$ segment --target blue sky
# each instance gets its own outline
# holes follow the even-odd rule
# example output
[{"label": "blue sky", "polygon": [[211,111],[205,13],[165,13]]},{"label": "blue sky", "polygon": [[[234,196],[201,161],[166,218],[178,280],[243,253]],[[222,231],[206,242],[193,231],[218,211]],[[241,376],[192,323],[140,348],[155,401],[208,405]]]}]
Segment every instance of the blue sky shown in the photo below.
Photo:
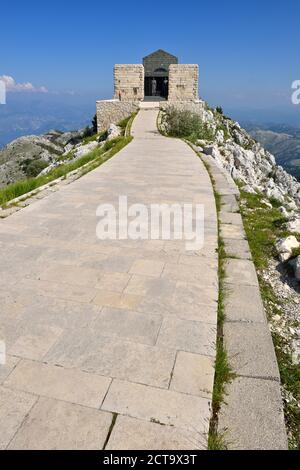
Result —
[{"label": "blue sky", "polygon": [[262,0],[240,1],[233,0],[197,1],[117,1],[110,2],[90,0],[86,2],[64,1],[38,2],[30,1],[5,2],[1,6],[0,50],[0,75],[11,75],[17,83],[30,82],[37,87],[43,86],[52,92],[72,91],[102,98],[110,97],[112,93],[112,70],[114,63],[139,63],[144,55],[161,48],[177,55],[182,63],[198,63],[200,67],[200,94],[214,105],[221,104],[228,108],[253,108],[290,107],[291,83],[300,77],[299,57],[300,49],[300,2],[295,0],[277,1]]}]

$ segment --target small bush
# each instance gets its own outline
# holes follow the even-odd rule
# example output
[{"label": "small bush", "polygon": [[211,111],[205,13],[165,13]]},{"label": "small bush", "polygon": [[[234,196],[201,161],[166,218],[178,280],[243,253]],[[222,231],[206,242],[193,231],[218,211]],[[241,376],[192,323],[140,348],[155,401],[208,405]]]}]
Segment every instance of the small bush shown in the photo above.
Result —
[{"label": "small bush", "polygon": [[86,126],[84,130],[83,137],[83,138],[87,138],[90,137],[94,135],[93,129],[91,127],[87,126]]},{"label": "small bush", "polygon": [[47,162],[43,160],[33,160],[29,161],[27,159],[25,163],[23,166],[23,170],[28,178],[35,177],[40,174],[40,172],[48,166]]},{"label": "small bush", "polygon": [[216,107],[216,112],[222,115],[223,115],[223,111],[222,107]]},{"label": "small bush", "polygon": [[193,141],[200,139],[209,140],[213,140],[214,136],[214,132],[202,121],[200,116],[187,110],[180,111],[175,108],[171,108],[166,112],[165,117],[165,121],[167,129],[168,135],[174,137],[184,138],[188,138]]}]

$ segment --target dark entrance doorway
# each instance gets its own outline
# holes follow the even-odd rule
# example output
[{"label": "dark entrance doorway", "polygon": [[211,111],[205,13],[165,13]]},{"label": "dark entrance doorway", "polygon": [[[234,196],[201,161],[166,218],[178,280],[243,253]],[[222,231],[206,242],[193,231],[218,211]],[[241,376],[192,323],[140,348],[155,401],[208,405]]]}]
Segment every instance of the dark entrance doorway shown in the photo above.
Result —
[{"label": "dark entrance doorway", "polygon": [[160,97],[166,99],[168,98],[168,90],[169,86],[168,81],[168,77],[166,76],[164,77],[145,77],[145,96],[150,97]]},{"label": "dark entrance doorway", "polygon": [[178,63],[178,58],[160,49],[143,58],[143,62],[145,74],[145,87],[144,92],[146,101],[151,101],[168,100],[169,84],[169,65]]}]

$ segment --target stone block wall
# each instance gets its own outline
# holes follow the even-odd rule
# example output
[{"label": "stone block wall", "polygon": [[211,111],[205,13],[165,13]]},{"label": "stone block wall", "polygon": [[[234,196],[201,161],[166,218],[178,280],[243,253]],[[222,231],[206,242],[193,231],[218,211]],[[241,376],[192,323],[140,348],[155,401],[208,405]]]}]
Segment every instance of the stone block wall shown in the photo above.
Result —
[{"label": "stone block wall", "polygon": [[130,101],[108,100],[105,100],[96,102],[97,124],[98,133],[104,131],[108,128],[111,123],[117,123],[131,115],[133,112],[137,111],[139,106],[137,102]]},{"label": "stone block wall", "polygon": [[195,64],[171,64],[169,67],[169,92],[168,101],[191,101],[198,100],[199,67]]},{"label": "stone block wall", "polygon": [[174,100],[170,102],[169,101],[161,102],[160,103],[160,109],[167,112],[170,108],[175,108],[180,111],[189,111],[195,114],[198,114],[202,119],[205,112],[205,102],[200,100],[186,101],[180,101]]},{"label": "stone block wall", "polygon": [[114,99],[121,99],[121,101],[138,101],[144,99],[144,68],[142,64],[117,64],[114,68]]}]

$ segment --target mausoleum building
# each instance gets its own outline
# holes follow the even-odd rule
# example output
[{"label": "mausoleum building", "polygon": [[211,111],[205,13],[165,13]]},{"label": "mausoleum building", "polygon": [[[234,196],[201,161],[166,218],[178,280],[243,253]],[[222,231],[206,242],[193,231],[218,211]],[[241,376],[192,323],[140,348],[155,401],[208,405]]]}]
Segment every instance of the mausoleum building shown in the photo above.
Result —
[{"label": "mausoleum building", "polygon": [[97,101],[97,108],[98,130],[101,131],[111,122],[115,122],[116,119],[122,119],[132,112],[139,106],[139,102],[144,101],[199,101],[198,93],[199,69],[197,64],[180,64],[177,57],[161,49],[160,49],[143,58],[143,64],[116,64],[114,67],[114,100]]}]

